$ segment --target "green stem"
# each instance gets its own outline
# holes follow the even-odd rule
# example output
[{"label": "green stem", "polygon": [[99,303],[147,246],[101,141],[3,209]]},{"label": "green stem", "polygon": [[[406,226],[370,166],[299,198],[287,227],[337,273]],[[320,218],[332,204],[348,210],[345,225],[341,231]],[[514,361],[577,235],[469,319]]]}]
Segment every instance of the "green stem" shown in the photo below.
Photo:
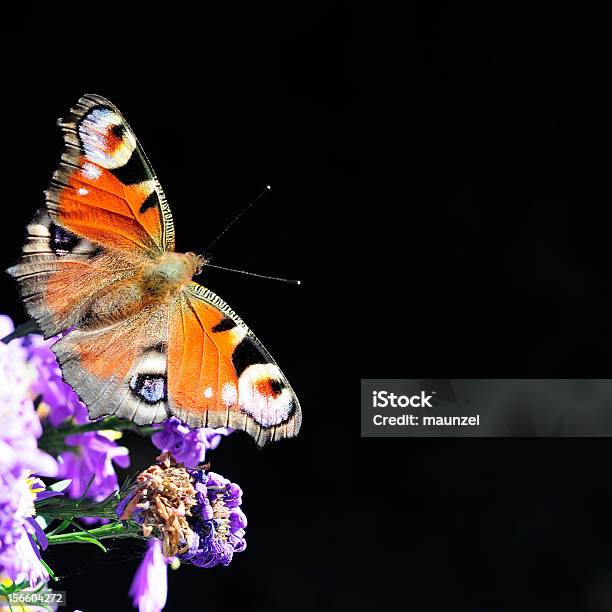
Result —
[{"label": "green stem", "polygon": [[119,498],[118,493],[114,492],[102,501],[96,501],[83,497],[77,501],[63,496],[51,497],[35,502],[37,513],[50,519],[70,520],[81,517],[93,517],[113,519],[117,520],[116,507]]},{"label": "green stem", "polygon": [[91,543],[91,537],[99,540],[111,538],[143,538],[142,532],[142,528],[135,524],[125,524],[121,522],[116,522],[96,528],[90,529],[85,533],[80,531],[47,536],[49,545],[56,544],[79,543]]},{"label": "green stem", "polygon": [[94,504],[77,504],[64,508],[39,507],[37,503],[37,509],[40,514],[48,518],[58,519],[62,520],[67,519],[87,517],[94,517],[101,518],[116,519],[117,515],[114,508],[107,508],[98,506]]}]

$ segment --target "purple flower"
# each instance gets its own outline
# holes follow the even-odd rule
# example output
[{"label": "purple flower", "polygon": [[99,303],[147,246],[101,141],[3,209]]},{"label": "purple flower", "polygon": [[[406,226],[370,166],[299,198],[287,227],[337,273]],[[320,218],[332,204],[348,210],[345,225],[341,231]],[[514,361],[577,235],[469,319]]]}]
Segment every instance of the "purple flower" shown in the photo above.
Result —
[{"label": "purple flower", "polygon": [[232,561],[234,553],[241,552],[246,548],[245,531],[247,520],[240,507],[242,500],[242,491],[238,485],[213,472],[205,473],[202,469],[190,472],[195,483],[197,504],[191,509],[192,516],[189,521],[190,526],[194,533],[194,537],[188,552],[178,557],[182,560],[189,561],[195,565],[208,568],[220,564],[226,566]]},{"label": "purple flower", "polygon": [[[59,456],[59,468],[55,460],[37,448],[36,440],[43,434],[39,416],[47,417],[50,424],[55,427],[69,420],[78,425],[89,422],[87,409],[70,386],[63,382],[60,368],[50,347],[57,337],[46,341],[39,335],[30,335],[14,340],[8,345],[0,344],[0,419],[6,424],[0,432],[0,469],[4,471],[12,469],[14,465],[29,467],[42,475],[54,475],[72,480],[67,494],[72,498],[82,497],[92,476],[95,478],[86,496],[99,502],[118,488],[118,479],[114,469],[113,462],[122,467],[129,466],[128,449],[118,446],[114,440],[118,435],[112,431],[100,431],[66,436],[64,441],[70,448]],[[0,333],[2,338],[14,329],[9,317],[0,316]],[[39,399],[38,410],[34,409],[33,399]]]},{"label": "purple flower", "polygon": [[123,468],[128,468],[130,461],[127,448],[120,446],[111,438],[116,436],[116,432],[96,431],[82,433],[65,436],[65,442],[71,449],[61,453],[59,459],[59,470],[58,477],[72,480],[67,490],[69,497],[78,498],[83,495],[92,476],[95,477],[87,493],[87,497],[99,502],[118,489],[118,478],[112,462]]},{"label": "purple flower", "polygon": [[29,335],[24,343],[27,349],[29,362],[36,368],[37,377],[32,386],[34,395],[39,397],[48,411],[49,422],[55,427],[72,418],[76,424],[83,424],[89,421],[87,409],[70,386],[63,381],[61,371],[55,356],[49,347],[57,340],[57,336],[46,341],[41,336]]},{"label": "purple flower", "polygon": [[152,537],[149,542],[147,551],[136,572],[129,591],[134,607],[138,607],[139,612],[160,612],[166,604],[167,594],[167,564],[170,560],[165,558],[162,553],[162,545],[160,540]]},{"label": "purple flower", "polygon": [[176,417],[172,417],[159,426],[159,431],[154,434],[151,439],[154,445],[162,451],[169,451],[178,463],[182,463],[187,467],[195,468],[204,461],[207,450],[216,448],[220,442],[222,436],[229,435],[233,430],[225,428],[207,428],[191,429]]},{"label": "purple flower", "polygon": [[[53,476],[57,474],[57,462],[37,447],[37,440],[42,434],[42,427],[33,403],[32,386],[36,378],[36,371],[27,360],[27,352],[18,338],[7,344],[0,342],[0,424],[0,473],[5,474],[11,472],[17,477],[23,468],[28,468],[39,474]],[[0,334],[2,338],[13,330],[13,325],[8,317],[0,316]]]},{"label": "purple flower", "polygon": [[[47,541],[42,530],[34,519],[34,502],[37,497],[51,494],[39,479],[30,477],[31,470],[40,474],[55,476],[58,470],[58,465],[55,459],[38,448],[38,439],[42,433],[42,427],[33,402],[35,394],[32,389],[36,376],[36,370],[28,360],[28,353],[21,339],[15,339],[8,344],[0,343],[0,448],[0,573],[14,582],[28,581],[32,587],[50,578],[40,559],[39,545],[46,549]],[[0,337],[4,337],[14,329],[9,317],[0,316]]]},{"label": "purple flower", "polygon": [[240,507],[242,503],[242,490],[238,485],[213,472],[206,473],[204,469],[191,470],[176,462],[169,452],[165,451],[156,465],[151,466],[137,476],[134,485],[117,507],[118,516],[123,520],[132,519],[142,526],[143,535],[147,538],[151,535],[162,540],[162,555],[167,557],[176,556],[180,559],[201,567],[212,567],[219,564],[228,566],[235,553],[246,549],[245,531],[247,520]]},{"label": "purple flower", "polygon": [[44,484],[39,479],[29,477],[29,471],[24,469],[17,477],[11,472],[0,476],[0,574],[17,583],[27,580],[32,588],[50,577],[41,561],[39,548],[34,539],[34,535],[44,550],[48,544],[43,531],[33,518],[35,513],[34,504],[35,499],[44,497]]}]

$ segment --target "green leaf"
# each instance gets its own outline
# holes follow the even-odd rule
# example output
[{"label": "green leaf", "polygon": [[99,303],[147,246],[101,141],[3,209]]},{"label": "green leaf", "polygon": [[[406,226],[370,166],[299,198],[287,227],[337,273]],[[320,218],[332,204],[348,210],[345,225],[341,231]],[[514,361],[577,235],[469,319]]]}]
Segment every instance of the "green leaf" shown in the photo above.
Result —
[{"label": "green leaf", "polygon": [[45,535],[50,536],[61,533],[71,524],[71,521],[67,519],[64,519],[61,523],[50,532]]},{"label": "green leaf", "polygon": [[80,526],[79,524],[73,521],[70,521],[71,525],[77,528],[82,532],[83,532],[84,536],[81,536],[88,538],[84,541],[95,544],[101,548],[105,553],[107,550],[95,536],[89,531]]},{"label": "green leaf", "polygon": [[74,533],[73,536],[73,541],[79,543],[77,542],[88,543],[93,544],[97,546],[104,552],[108,552],[106,548],[100,541],[93,537],[88,536],[84,534],[78,534]]},{"label": "green leaf", "polygon": [[94,473],[89,480],[87,485],[82,495],[76,502],[78,504],[84,501],[90,488],[93,483],[94,479],[95,481],[96,474]]},{"label": "green leaf", "polygon": [[40,561],[47,571],[52,579],[56,581],[60,580],[58,579],[53,571],[48,565],[41,557]]}]

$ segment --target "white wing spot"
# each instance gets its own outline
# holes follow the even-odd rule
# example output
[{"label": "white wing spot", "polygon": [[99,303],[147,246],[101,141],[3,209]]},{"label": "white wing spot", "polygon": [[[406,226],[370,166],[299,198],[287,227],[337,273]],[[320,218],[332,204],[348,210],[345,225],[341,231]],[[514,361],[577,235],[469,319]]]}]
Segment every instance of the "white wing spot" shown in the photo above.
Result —
[{"label": "white wing spot", "polygon": [[213,391],[211,387],[207,387],[204,392],[204,397],[208,399],[212,398],[213,395]]},{"label": "white wing spot", "polygon": [[238,394],[236,386],[234,383],[227,382],[223,385],[221,396],[222,400],[227,407],[234,406],[237,402],[238,398]]}]

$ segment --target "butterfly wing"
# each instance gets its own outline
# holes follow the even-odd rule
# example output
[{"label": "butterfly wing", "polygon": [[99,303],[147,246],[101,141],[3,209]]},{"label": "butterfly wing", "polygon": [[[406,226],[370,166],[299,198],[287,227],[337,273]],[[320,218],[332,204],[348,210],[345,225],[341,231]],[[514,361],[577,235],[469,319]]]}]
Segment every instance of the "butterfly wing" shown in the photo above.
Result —
[{"label": "butterfly wing", "polygon": [[163,252],[174,249],[174,231],[170,211],[158,181],[132,130],[116,107],[102,97],[88,94],[82,97],[66,118],[60,121],[64,137],[64,149],[60,164],[46,193],[46,204],[28,227],[28,236],[19,263],[7,271],[18,280],[21,295],[29,315],[36,319],[45,336],[53,335],[79,323],[87,314],[90,300],[106,288],[133,275],[152,258]]},{"label": "butterfly wing", "polygon": [[162,422],[169,417],[166,380],[168,321],[168,303],[146,307],[119,322],[99,328],[93,327],[73,330],[51,346],[60,363],[64,378],[73,388],[88,408],[91,419],[113,414],[143,424]]},{"label": "butterfly wing", "polygon": [[168,399],[170,411],[193,427],[230,427],[247,431],[261,446],[268,441],[297,435],[301,422],[301,411],[297,397],[276,363],[238,315],[223,300],[207,289],[192,281],[180,294],[170,308],[168,334]]},{"label": "butterfly wing", "polygon": [[117,108],[102,96],[87,94],[81,98],[68,116],[59,122],[64,135],[65,147],[60,166],[54,175],[47,197],[47,205],[51,217],[71,232],[104,246],[131,253],[136,249],[156,256],[165,251],[174,251],[174,230],[170,210],[158,180],[133,132]]},{"label": "butterfly wing", "polygon": [[168,302],[155,307],[145,308],[126,319],[107,327],[74,330],[53,345],[65,378],[87,405],[92,418],[113,414],[143,424],[163,421],[173,414],[193,427],[230,427],[247,431],[262,446],[268,441],[297,435],[301,422],[301,412],[298,400],[287,380],[269,354],[236,313],[214,293],[193,282]]},{"label": "butterfly wing", "polygon": [[85,95],[61,124],[66,142],[62,160],[47,193],[46,205],[30,225],[21,261],[8,271],[17,278],[27,311],[36,320],[47,337],[73,327],[77,327],[53,345],[65,378],[87,405],[92,418],[113,413],[141,424],[163,421],[172,413],[194,426],[226,426],[247,431],[260,443],[298,434],[302,414],[295,394],[272,358],[239,317],[216,295],[193,282],[166,301],[153,303],[141,294],[138,272],[165,251],[174,250],[174,230],[168,206],[155,175],[131,129],[113,104],[98,96]]}]

